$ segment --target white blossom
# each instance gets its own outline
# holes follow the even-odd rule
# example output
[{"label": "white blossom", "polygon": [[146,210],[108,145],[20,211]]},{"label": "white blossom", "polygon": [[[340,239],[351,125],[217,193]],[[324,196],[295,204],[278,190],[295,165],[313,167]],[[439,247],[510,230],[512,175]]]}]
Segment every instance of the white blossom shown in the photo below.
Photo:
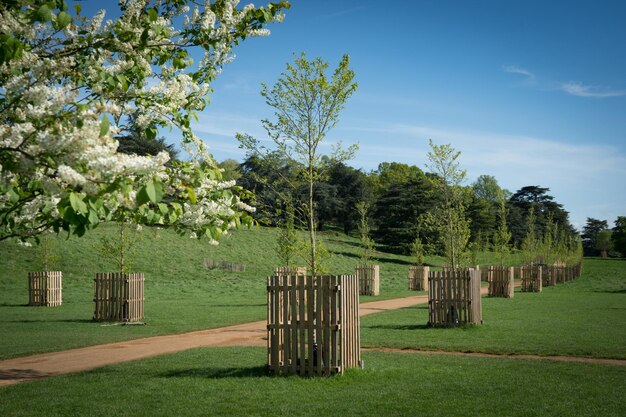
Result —
[{"label": "white blossom", "polygon": [[[176,226],[198,230],[214,227],[224,231],[235,226],[232,217],[254,209],[235,197],[221,198],[221,192],[232,188],[236,183],[200,178],[168,166],[169,154],[163,151],[154,157],[120,154],[115,136],[122,133],[129,116],[134,116],[137,129],[144,129],[151,125],[170,126],[181,134],[193,160],[211,164],[212,159],[204,142],[177,115],[187,116],[204,107],[211,82],[233,57],[232,44],[245,35],[236,28],[255,7],[249,4],[237,11],[238,1],[228,0],[219,16],[211,10],[209,1],[202,6],[174,8],[172,13],[160,15],[150,23],[147,31],[149,48],[142,46],[143,28],[136,22],[152,3],[146,0],[122,0],[123,14],[114,21],[106,18],[103,9],[90,19],[76,18],[60,32],[49,23],[25,24],[26,8],[0,6],[0,32],[18,38],[26,45],[21,56],[13,58],[9,64],[0,65],[0,96],[7,104],[0,111],[4,123],[0,127],[0,147],[10,153],[10,167],[3,158],[0,162],[0,216],[10,212],[11,220],[0,224],[0,240],[4,234],[29,235],[42,226],[42,212],[62,220],[58,207],[66,201],[69,193],[100,200],[109,217],[137,208],[137,192],[144,184],[159,180],[168,198],[179,198],[192,183],[197,201],[184,203]],[[155,64],[155,55],[171,56],[179,46],[194,43],[172,23],[183,21],[188,29],[201,28],[212,42],[193,69],[189,57],[184,61],[182,70],[169,61],[162,65]],[[13,210],[6,190],[9,186],[26,190],[29,181],[41,187],[32,197]],[[247,31],[246,36],[268,34],[263,28]],[[113,31],[128,33],[128,38],[121,39]],[[118,189],[108,189],[110,184],[126,184]],[[97,39],[107,39],[103,46]],[[202,76],[193,78],[194,71]],[[201,169],[197,163],[192,169]]]},{"label": "white blossom", "polygon": [[60,165],[57,169],[58,176],[60,180],[64,182],[74,186],[79,185],[83,185],[86,181],[85,177],[77,172],[72,168],[68,166],[64,165]]}]

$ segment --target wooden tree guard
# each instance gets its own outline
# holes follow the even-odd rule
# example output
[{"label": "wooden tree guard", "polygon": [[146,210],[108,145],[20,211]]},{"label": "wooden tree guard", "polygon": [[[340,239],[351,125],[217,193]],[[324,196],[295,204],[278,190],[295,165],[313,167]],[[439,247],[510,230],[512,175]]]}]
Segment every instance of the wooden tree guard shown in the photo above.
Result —
[{"label": "wooden tree guard", "polygon": [[465,324],[482,324],[482,310],[480,288],[480,272],[473,269],[460,269],[455,271],[429,272],[429,326],[455,326]]},{"label": "wooden tree guard", "polygon": [[[547,268],[542,267],[537,265],[525,265],[520,268],[521,288],[521,292],[542,292],[543,282],[548,277]],[[544,271],[546,272],[544,275]]]},{"label": "wooden tree guard", "polygon": [[488,269],[488,285],[489,283],[488,294],[491,297],[495,297],[514,298],[514,267],[490,266]]},{"label": "wooden tree guard", "polygon": [[144,277],[143,273],[96,273],[94,281],[94,298],[95,306],[93,320],[100,321],[110,321],[133,322],[142,320],[144,316]]},{"label": "wooden tree guard", "polygon": [[292,274],[278,274],[268,278],[268,320],[267,324],[268,372],[275,374],[321,375],[342,374],[346,368],[361,366],[360,347],[359,293],[357,276],[311,276]]},{"label": "wooden tree guard", "polygon": [[565,281],[565,271],[566,267],[562,265],[553,265],[552,268],[554,272],[556,281],[557,284],[566,282]]},{"label": "wooden tree guard", "polygon": [[574,279],[576,279],[580,277],[582,272],[582,263],[579,262],[579,263],[573,266],[573,273]]},{"label": "wooden tree guard", "polygon": [[40,272],[28,272],[29,292],[29,306],[60,306],[62,303],[62,271],[44,271]]},{"label": "wooden tree guard", "polygon": [[380,292],[380,284],[379,265],[357,265],[355,268],[355,274],[358,280],[359,284],[359,291],[360,295],[378,296]]},{"label": "wooden tree guard", "polygon": [[306,267],[277,267],[275,268],[274,269],[274,275],[293,275],[291,274],[300,275],[306,275],[307,272]]},{"label": "wooden tree guard", "polygon": [[481,283],[482,282],[489,282],[489,270],[488,268],[484,268],[480,270]]},{"label": "wooden tree guard", "polygon": [[245,265],[231,262],[223,261],[217,261],[205,258],[203,261],[203,265],[208,269],[220,269],[225,270],[231,272],[245,272]]},{"label": "wooden tree guard", "polygon": [[541,267],[542,273],[542,285],[543,287],[552,286],[556,285],[557,281],[557,272],[554,268],[554,267],[550,265],[551,266],[545,266]]},{"label": "wooden tree guard", "polygon": [[572,266],[567,266],[563,267],[563,282],[567,282],[572,281],[576,279],[580,276],[580,263]]},{"label": "wooden tree guard", "polygon": [[428,291],[428,278],[430,270],[430,266],[417,266],[413,265],[409,266],[408,275],[408,290],[424,291]]}]

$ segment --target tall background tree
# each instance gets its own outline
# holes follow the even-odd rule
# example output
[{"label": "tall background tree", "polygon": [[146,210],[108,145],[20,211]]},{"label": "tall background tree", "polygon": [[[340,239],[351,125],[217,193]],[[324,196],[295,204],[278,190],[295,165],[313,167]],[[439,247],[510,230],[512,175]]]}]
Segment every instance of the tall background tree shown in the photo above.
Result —
[{"label": "tall background tree", "polygon": [[493,238],[493,248],[495,253],[497,253],[500,261],[500,266],[504,266],[511,248],[510,247],[511,234],[508,228],[507,221],[507,217],[508,211],[506,207],[506,202],[504,193],[500,191],[499,193],[497,229],[495,230]]},{"label": "tall background tree", "polygon": [[[391,183],[385,191],[378,191],[381,193],[374,203],[372,210],[372,216],[376,229],[373,233],[374,239],[388,251],[408,254],[412,243],[418,235],[418,219],[435,207],[438,198],[433,181],[420,170],[420,174],[417,178]],[[435,238],[428,240],[431,244],[435,243]]]},{"label": "tall background tree", "polygon": [[587,218],[586,224],[583,228],[581,236],[583,245],[584,255],[587,256],[596,256],[600,254],[597,248],[597,243],[598,235],[604,230],[608,229],[608,222],[605,220],[601,220],[593,218]]},{"label": "tall background tree", "polygon": [[569,222],[569,213],[563,209],[563,206],[555,201],[554,197],[548,194],[549,188],[532,185],[523,187],[514,193],[510,198],[508,203],[509,215],[508,222],[512,235],[512,242],[516,247],[520,247],[527,234],[528,218],[530,214],[530,209],[533,209],[535,233],[537,237],[544,235],[548,217],[552,216],[553,221],[557,224],[559,229],[564,231],[567,235],[573,236],[577,234],[575,230]]},{"label": "tall background tree", "polygon": [[618,216],[615,222],[612,235],[613,245],[615,250],[621,253],[621,256],[626,258],[626,216]]},{"label": "tall background tree", "polygon": [[605,229],[600,232],[597,236],[596,243],[596,248],[600,253],[600,257],[606,258],[609,256],[609,252],[613,249],[612,235],[612,231],[609,229]]},{"label": "tall background tree", "polygon": [[[339,115],[349,97],[356,91],[357,85],[354,81],[354,71],[349,68],[350,63],[349,56],[345,54],[331,76],[327,75],[328,64],[319,58],[309,61],[303,52],[292,64],[287,64],[287,69],[271,88],[263,84],[261,94],[265,99],[267,104],[275,110],[275,121],[262,120],[264,128],[277,147],[276,152],[297,163],[307,187],[307,201],[299,211],[305,217],[309,233],[307,261],[312,274],[317,274],[319,269],[318,246],[315,204],[315,186],[327,173],[332,164],[352,159],[357,147],[353,145],[344,150],[340,144],[333,148],[330,156],[324,156],[318,148],[327,134],[339,122]],[[246,134],[238,134],[237,137],[242,147],[256,154],[271,152],[261,145],[258,140]]]}]

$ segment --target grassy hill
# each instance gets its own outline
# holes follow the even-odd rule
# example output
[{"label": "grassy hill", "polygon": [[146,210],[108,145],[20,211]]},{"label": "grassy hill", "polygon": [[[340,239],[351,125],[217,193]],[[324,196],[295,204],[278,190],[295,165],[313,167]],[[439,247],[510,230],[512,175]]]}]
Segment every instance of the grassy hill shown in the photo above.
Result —
[{"label": "grassy hill", "polygon": [[[113,237],[117,232],[117,226],[105,224],[83,238],[56,238],[54,242],[60,256],[59,266],[63,273],[63,305],[59,307],[28,307],[27,272],[41,269],[38,248],[20,246],[13,242],[0,241],[0,358],[11,357],[155,335],[169,334],[266,319],[266,278],[279,263],[275,253],[276,229],[264,228],[237,231],[216,246],[200,241],[179,236],[167,230],[145,229],[138,235],[133,270],[145,273],[145,326],[123,326],[110,323],[93,322],[93,279],[95,272],[114,271],[115,263],[103,257],[98,249],[104,237]],[[545,289],[541,294],[517,294],[513,300],[483,299],[483,317],[486,325],[465,329],[431,329],[426,327],[427,307],[422,306],[373,315],[362,319],[362,346],[386,346],[398,348],[441,349],[510,353],[565,354],[585,356],[626,358],[626,329],[621,324],[626,286],[626,261],[586,260],[584,276],[575,282]],[[378,252],[375,261],[381,269],[381,295],[377,297],[361,297],[361,301],[415,295],[407,289],[407,270],[412,261],[410,257]],[[322,238],[331,255],[328,269],[335,274],[352,274],[360,253],[358,240],[340,233],[324,232]],[[231,272],[203,267],[204,259],[245,264],[245,272]],[[495,261],[492,254],[484,253],[479,259],[480,264],[487,265]],[[442,265],[441,258],[427,258],[429,264]]]},{"label": "grassy hill", "polygon": [[[349,369],[343,377],[324,378],[270,377],[265,375],[266,348],[256,347],[202,348],[7,387],[0,390],[0,415],[207,415],[323,415],[542,416],[546,415],[625,416],[626,367],[600,364],[566,363],[535,359],[483,358],[409,353],[411,349],[568,355],[626,359],[626,328],[623,324],[626,295],[626,260],[585,259],[583,276],[574,282],[546,288],[541,294],[516,292],[514,299],[482,298],[484,325],[445,329],[426,327],[427,309],[424,305],[366,316],[361,320],[362,346],[399,348],[405,352],[363,351],[365,369]],[[94,272],[111,270],[113,265],[97,252],[99,239],[116,233],[115,226],[105,225],[82,239],[57,240],[64,275],[63,306],[53,308],[27,307],[27,271],[37,269],[37,249],[0,241],[0,358],[139,337],[265,319],[265,278],[278,263],[273,250],[276,237],[274,229],[241,230],[215,247],[200,241],[183,238],[166,231],[143,230],[134,269],[146,273],[146,326],[122,326],[92,322]],[[377,261],[381,266],[381,295],[378,299],[415,294],[406,290],[406,272],[411,258],[379,253]],[[351,273],[358,258],[358,240],[340,234],[326,233],[322,237],[333,256],[330,268],[334,273]],[[203,268],[205,258],[246,264],[246,272],[234,273]],[[480,265],[494,262],[491,253],[480,257]],[[429,258],[431,264],[441,264],[441,259]]]},{"label": "grassy hill", "polygon": [[[275,253],[276,229],[258,228],[236,231],[217,246],[210,245],[205,241],[178,236],[171,231],[144,228],[137,236],[136,253],[133,259],[133,270],[145,273],[145,326],[113,326],[92,322],[93,310],[93,279],[96,272],[115,271],[115,263],[103,256],[99,249],[102,239],[114,237],[118,231],[115,224],[105,224],[81,238],[54,238],[52,246],[60,256],[59,268],[63,273],[63,306],[48,308],[28,306],[27,272],[42,270],[39,247],[24,247],[8,240],[0,243],[0,358],[154,335],[188,331],[264,319],[266,315],[266,279],[280,263]],[[406,277],[411,258],[404,256],[378,253],[377,260],[381,269],[381,295],[377,299],[412,295],[406,288]],[[328,232],[321,235],[332,256],[329,261],[329,269],[334,274],[352,274],[359,257],[358,240],[339,233]],[[245,265],[245,272],[229,272],[218,269],[209,270],[203,266],[204,259],[233,262]],[[441,263],[441,259],[431,258],[432,262]],[[372,297],[363,297],[361,301],[366,301]]]}]

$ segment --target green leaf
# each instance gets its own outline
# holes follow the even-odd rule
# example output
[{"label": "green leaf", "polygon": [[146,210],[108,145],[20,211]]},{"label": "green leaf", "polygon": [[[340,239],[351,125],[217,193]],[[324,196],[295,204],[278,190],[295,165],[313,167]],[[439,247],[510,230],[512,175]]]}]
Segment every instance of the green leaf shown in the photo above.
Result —
[{"label": "green leaf", "polygon": [[146,185],[137,192],[136,197],[136,202],[138,206],[140,206],[149,202],[150,201],[150,197],[149,197],[146,189]]},{"label": "green leaf", "polygon": [[158,206],[160,211],[162,215],[166,215],[167,214],[169,210],[167,205],[162,203],[159,203]]},{"label": "green leaf", "polygon": [[155,187],[153,182],[148,182],[145,187],[146,191],[148,197],[151,202],[156,203],[156,192]]},{"label": "green leaf", "polygon": [[138,205],[142,205],[151,202],[157,204],[161,201],[164,195],[164,188],[162,183],[158,181],[149,181],[145,186],[141,188],[137,194],[136,199]]},{"label": "green leaf", "polygon": [[175,69],[184,69],[185,67],[184,59],[178,57],[173,59],[173,63],[172,64]]},{"label": "green leaf", "polygon": [[8,192],[9,200],[11,203],[15,203],[19,201],[19,195],[15,192],[13,188],[9,188]]},{"label": "green leaf", "polygon": [[152,8],[148,10],[148,14],[150,21],[155,22],[157,21],[158,15],[157,10],[153,8]]},{"label": "green leaf", "polygon": [[127,78],[122,74],[118,74],[117,73],[116,78],[120,86],[125,93],[128,89],[129,88],[129,84]]},{"label": "green leaf", "polygon": [[152,125],[149,125],[145,130],[146,136],[149,140],[153,140],[156,139],[157,133],[158,132],[156,126]]},{"label": "green leaf", "polygon": [[163,184],[159,181],[155,181],[157,182],[154,182],[155,196],[155,200],[153,201],[155,204],[160,202],[163,199],[164,195],[164,188]]},{"label": "green leaf", "polygon": [[62,29],[66,27],[72,23],[72,19],[69,14],[64,11],[62,11],[57,15],[57,19],[56,24],[57,24],[57,28]]},{"label": "green leaf", "polygon": [[0,34],[0,65],[13,59],[17,59],[21,57],[24,46],[19,40],[7,34]]},{"label": "green leaf", "polygon": [[145,45],[147,44],[148,36],[148,29],[144,29],[141,35],[140,40],[141,45]]},{"label": "green leaf", "polygon": [[110,124],[108,117],[105,115],[103,115],[103,117],[101,121],[99,137],[102,137],[107,134],[108,130],[109,130]]},{"label": "green leaf", "polygon": [[186,190],[188,194],[189,201],[193,204],[197,204],[197,198],[194,189],[190,187],[186,187]]},{"label": "green leaf", "polygon": [[46,5],[45,4],[39,7],[39,8],[35,13],[33,17],[33,21],[38,21],[44,23],[50,21],[52,18],[52,12],[50,8]]},{"label": "green leaf", "polygon": [[152,210],[147,210],[145,214],[145,216],[147,223],[154,223],[157,216],[155,212]]},{"label": "green leaf", "polygon": [[91,225],[96,225],[99,223],[99,219],[97,211],[93,210],[89,210],[88,220]]},{"label": "green leaf", "polygon": [[[64,210],[63,214],[63,218],[66,222],[70,224],[74,224],[78,222],[78,217],[75,211],[72,207],[68,207]],[[64,225],[64,229],[66,230],[65,227]]]},{"label": "green leaf", "polygon": [[70,204],[72,208],[75,212],[83,214],[87,214],[88,210],[86,203],[84,202],[79,194],[71,192],[69,196]]}]

